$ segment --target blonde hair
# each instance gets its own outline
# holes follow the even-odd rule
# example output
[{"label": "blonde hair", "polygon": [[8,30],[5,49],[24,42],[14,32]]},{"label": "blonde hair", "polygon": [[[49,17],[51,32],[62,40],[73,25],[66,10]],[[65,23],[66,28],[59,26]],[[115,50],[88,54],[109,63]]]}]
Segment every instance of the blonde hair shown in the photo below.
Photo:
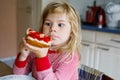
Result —
[{"label": "blonde hair", "polygon": [[80,21],[80,17],[77,11],[70,5],[65,2],[58,2],[54,1],[54,2],[49,3],[44,10],[42,16],[41,15],[40,26],[41,29],[40,29],[42,32],[42,28],[44,21],[44,20],[49,14],[57,12],[60,13],[60,12],[65,13],[66,13],[68,19],[71,26],[71,36],[69,42],[58,49],[59,52],[67,52],[71,54],[69,55],[74,55],[75,52],[78,52],[80,55],[81,41],[81,28],[80,24],[81,25]]}]

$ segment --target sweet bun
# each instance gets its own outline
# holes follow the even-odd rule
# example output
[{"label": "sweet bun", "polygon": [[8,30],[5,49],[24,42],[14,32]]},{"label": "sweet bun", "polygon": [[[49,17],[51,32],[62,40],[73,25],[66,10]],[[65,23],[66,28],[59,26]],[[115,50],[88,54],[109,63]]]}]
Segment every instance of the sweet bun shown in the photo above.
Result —
[{"label": "sweet bun", "polygon": [[26,34],[25,39],[27,43],[36,47],[45,48],[50,47],[51,44],[50,37],[42,33],[35,31],[30,28],[29,27],[26,31]]}]

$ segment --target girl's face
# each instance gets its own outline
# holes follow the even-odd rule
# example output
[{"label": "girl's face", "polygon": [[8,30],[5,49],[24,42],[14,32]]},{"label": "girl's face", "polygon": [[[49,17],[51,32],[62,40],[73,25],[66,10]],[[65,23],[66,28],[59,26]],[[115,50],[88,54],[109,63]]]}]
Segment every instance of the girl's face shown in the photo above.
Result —
[{"label": "girl's face", "polygon": [[56,13],[52,14],[48,14],[48,15],[45,19],[43,25],[43,33],[44,33],[51,36],[51,40],[52,46],[61,45],[65,43],[69,40],[71,31],[71,26],[66,15],[67,14],[61,14]]}]

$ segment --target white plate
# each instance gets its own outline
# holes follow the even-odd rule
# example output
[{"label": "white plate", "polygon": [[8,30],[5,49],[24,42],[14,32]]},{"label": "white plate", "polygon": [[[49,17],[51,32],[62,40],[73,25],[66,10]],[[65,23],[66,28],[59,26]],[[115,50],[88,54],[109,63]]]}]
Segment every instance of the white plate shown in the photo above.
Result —
[{"label": "white plate", "polygon": [[33,78],[33,77],[25,75],[9,75],[1,77],[0,76],[0,80],[37,80]]}]

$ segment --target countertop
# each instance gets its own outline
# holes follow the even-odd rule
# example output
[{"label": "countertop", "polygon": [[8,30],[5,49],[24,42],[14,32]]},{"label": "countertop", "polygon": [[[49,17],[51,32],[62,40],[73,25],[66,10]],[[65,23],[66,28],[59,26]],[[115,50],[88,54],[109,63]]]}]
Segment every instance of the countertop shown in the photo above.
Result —
[{"label": "countertop", "polygon": [[120,27],[118,28],[107,28],[109,27],[98,28],[98,26],[94,26],[85,24],[82,24],[81,27],[83,30],[89,30],[102,32],[112,33],[116,34],[120,34]]}]

